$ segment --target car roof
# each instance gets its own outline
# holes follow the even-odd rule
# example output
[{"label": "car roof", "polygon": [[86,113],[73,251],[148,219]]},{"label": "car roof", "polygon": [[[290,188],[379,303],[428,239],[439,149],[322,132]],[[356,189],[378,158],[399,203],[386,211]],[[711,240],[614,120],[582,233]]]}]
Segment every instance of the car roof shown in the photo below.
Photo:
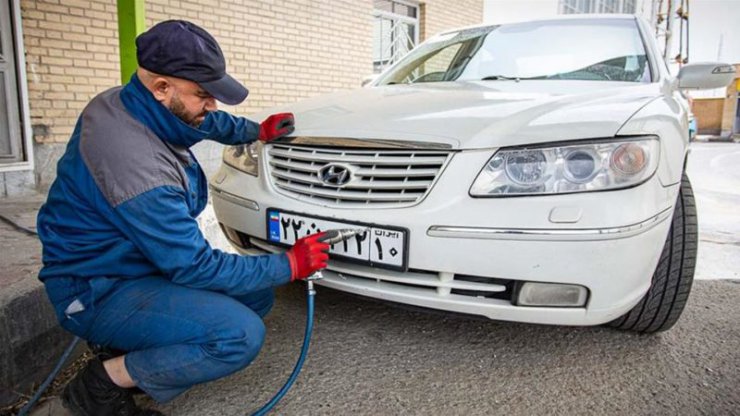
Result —
[{"label": "car roof", "polygon": [[438,34],[441,35],[462,31],[490,28],[515,24],[538,22],[547,22],[551,21],[555,22],[559,22],[571,20],[586,21],[590,20],[596,22],[623,20],[633,20],[637,19],[637,16],[633,14],[568,14],[566,15],[561,15],[539,19],[534,19],[493,24],[483,24],[467,26],[444,31]]}]

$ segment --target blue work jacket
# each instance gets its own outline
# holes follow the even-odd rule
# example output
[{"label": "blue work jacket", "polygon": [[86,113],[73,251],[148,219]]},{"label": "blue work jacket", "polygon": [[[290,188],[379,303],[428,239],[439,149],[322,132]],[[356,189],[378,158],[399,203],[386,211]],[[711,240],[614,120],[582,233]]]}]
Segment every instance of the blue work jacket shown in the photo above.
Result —
[{"label": "blue work jacket", "polygon": [[195,128],[183,122],[155,99],[135,75],[127,85],[111,89],[95,97],[82,112],[63,156],[58,163],[57,176],[39,213],[37,223],[39,236],[43,244],[43,267],[39,274],[60,317],[70,308],[87,308],[104,295],[121,279],[161,276],[184,286],[215,291],[235,296],[290,282],[290,266],[286,255],[242,256],[223,252],[209,246],[195,220],[207,204],[207,182],[202,169],[189,148],[202,140],[208,139],[229,145],[248,143],[257,139],[259,128],[258,123],[220,111],[210,112],[200,127]]}]

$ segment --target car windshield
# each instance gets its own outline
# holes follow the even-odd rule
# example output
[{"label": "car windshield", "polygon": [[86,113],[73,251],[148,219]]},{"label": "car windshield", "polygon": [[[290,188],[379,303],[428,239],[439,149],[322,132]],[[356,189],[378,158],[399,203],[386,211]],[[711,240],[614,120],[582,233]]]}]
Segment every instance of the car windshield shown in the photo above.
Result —
[{"label": "car windshield", "polygon": [[568,19],[511,24],[464,30],[437,35],[422,44],[411,52],[378,81],[378,85],[409,83],[482,80],[491,82],[503,80],[578,80],[634,82],[652,82],[646,51],[636,21],[632,19]]}]

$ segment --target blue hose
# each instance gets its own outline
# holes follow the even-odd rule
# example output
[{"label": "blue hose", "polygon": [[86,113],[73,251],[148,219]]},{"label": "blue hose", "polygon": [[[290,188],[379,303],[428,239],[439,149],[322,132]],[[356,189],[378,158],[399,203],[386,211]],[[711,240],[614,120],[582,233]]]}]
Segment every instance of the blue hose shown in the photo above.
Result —
[{"label": "blue hose", "polygon": [[80,340],[80,337],[75,337],[70,343],[62,356],[51,373],[47,377],[45,381],[41,385],[34,395],[19,412],[17,416],[26,416],[57,375],[68,358],[77,345]]},{"label": "blue hose", "polygon": [[291,387],[299,374],[306,358],[309,347],[313,324],[315,290],[313,288],[313,282],[308,281],[307,314],[307,319],[302,349],[299,357],[290,376],[284,385],[272,399],[261,408],[252,414],[252,416],[261,416],[265,415],[278,403]]}]

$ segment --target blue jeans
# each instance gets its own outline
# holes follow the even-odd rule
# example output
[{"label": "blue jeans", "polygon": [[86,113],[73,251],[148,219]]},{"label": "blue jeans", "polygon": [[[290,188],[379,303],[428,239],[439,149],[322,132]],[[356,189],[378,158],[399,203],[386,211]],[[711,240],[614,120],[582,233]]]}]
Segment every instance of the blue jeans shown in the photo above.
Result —
[{"label": "blue jeans", "polygon": [[196,384],[220,378],[244,368],[256,357],[264,341],[265,329],[262,319],[270,310],[275,300],[272,288],[235,298],[217,292],[188,288],[158,277],[119,280],[112,289],[92,307],[62,320],[62,326],[69,331],[93,343],[126,351],[125,365],[129,373],[138,386],[159,403],[167,402]]}]

